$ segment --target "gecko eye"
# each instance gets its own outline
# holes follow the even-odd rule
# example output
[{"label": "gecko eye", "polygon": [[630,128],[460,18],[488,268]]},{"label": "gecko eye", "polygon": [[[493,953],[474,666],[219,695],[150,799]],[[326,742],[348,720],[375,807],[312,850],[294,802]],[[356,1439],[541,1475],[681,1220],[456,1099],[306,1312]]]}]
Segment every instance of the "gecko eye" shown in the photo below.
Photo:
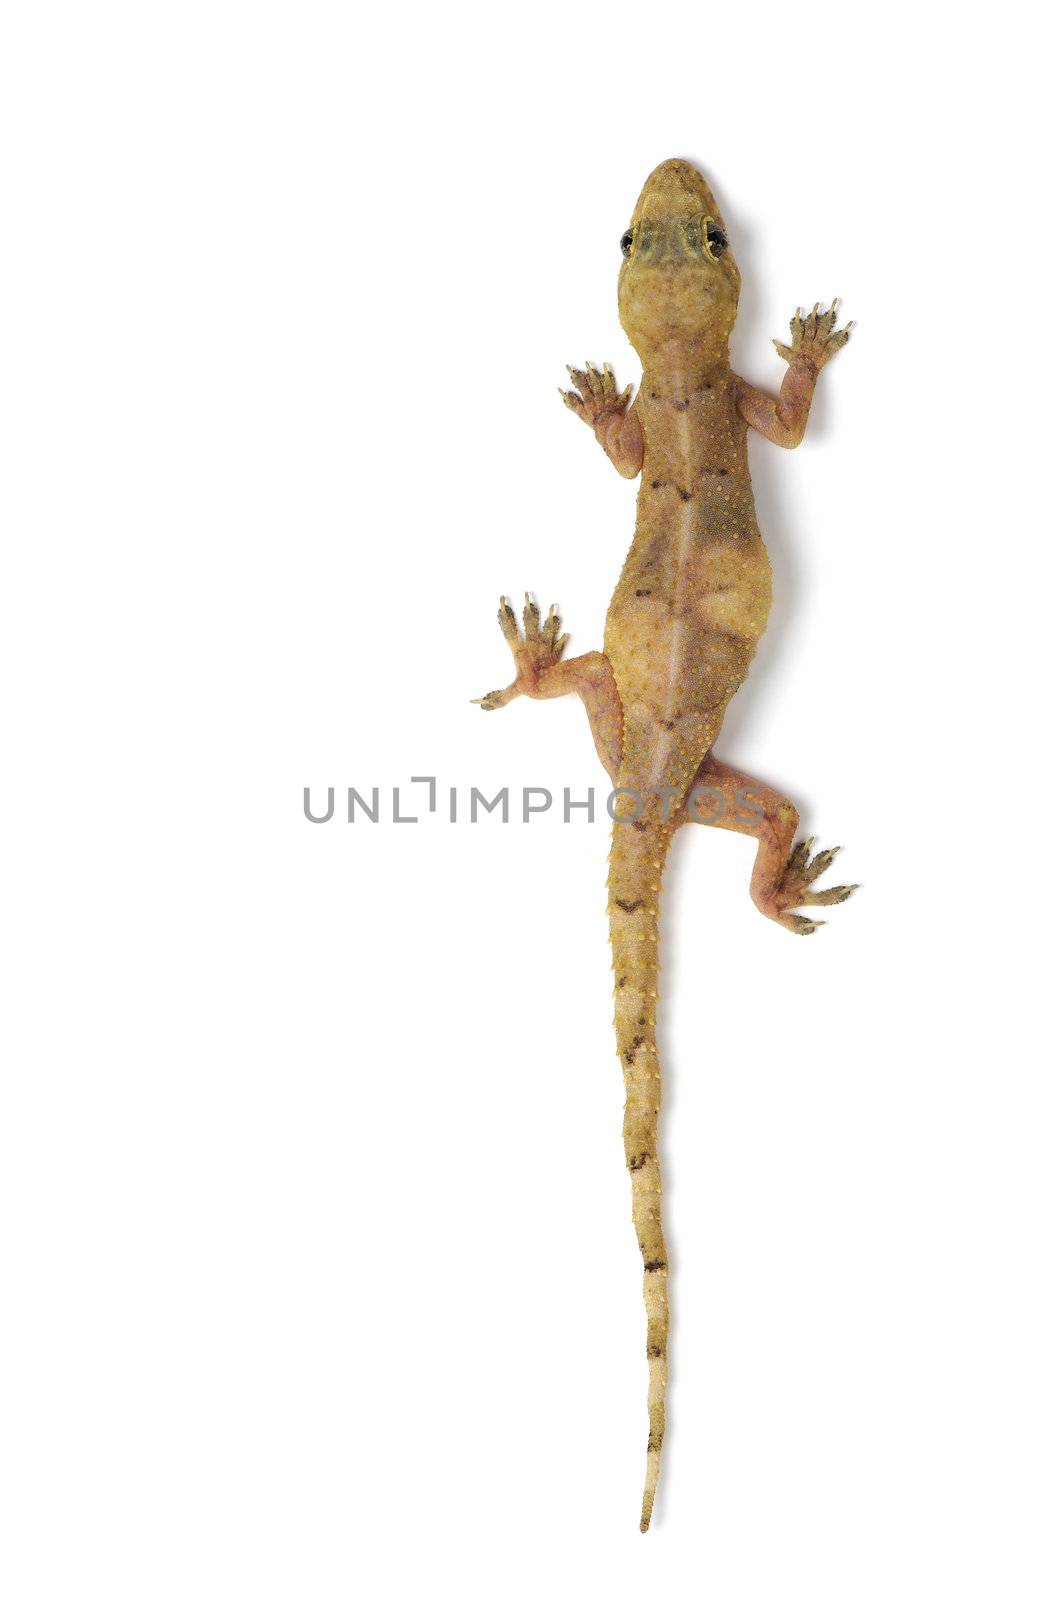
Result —
[{"label": "gecko eye", "polygon": [[728,246],[727,237],[719,225],[713,219],[706,217],[703,223],[703,234],[708,255],[717,260]]},{"label": "gecko eye", "polygon": [[620,247],[624,256],[628,257],[630,255],[633,241],[633,233],[631,229],[622,234],[620,241]]}]

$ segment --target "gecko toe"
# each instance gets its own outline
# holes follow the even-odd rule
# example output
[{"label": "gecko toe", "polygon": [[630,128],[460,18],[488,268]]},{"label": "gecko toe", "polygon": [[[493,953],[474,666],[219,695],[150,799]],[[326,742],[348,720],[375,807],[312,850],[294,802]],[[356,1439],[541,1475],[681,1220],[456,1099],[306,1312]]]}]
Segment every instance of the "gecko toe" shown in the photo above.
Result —
[{"label": "gecko toe", "polygon": [[519,641],[519,634],[516,616],[508,600],[502,595],[498,612],[498,620],[505,639],[513,649]]},{"label": "gecko toe", "polygon": [[825,906],[841,904],[850,898],[861,885],[858,884],[836,886],[822,891],[808,890],[804,893],[801,903],[805,905],[818,906]]},{"label": "gecko toe", "polygon": [[485,696],[471,700],[471,704],[479,705],[483,710],[489,711],[501,708],[505,703],[503,690],[497,690],[488,692]]},{"label": "gecko toe", "polygon": [[794,847],[787,868],[787,875],[803,872],[811,854],[815,840],[813,836],[809,836]]},{"label": "gecko toe", "polygon": [[806,883],[812,883],[830,867],[842,847],[838,846],[819,852],[813,859],[804,864],[801,868],[802,875]]},{"label": "gecko toe", "polygon": [[813,854],[814,838],[810,836],[795,846],[770,902],[770,914],[792,931],[801,935],[810,934],[823,924],[798,914],[796,907],[820,907],[842,904],[860,887],[856,884],[817,889],[812,886],[833,863],[841,847],[832,847]]}]

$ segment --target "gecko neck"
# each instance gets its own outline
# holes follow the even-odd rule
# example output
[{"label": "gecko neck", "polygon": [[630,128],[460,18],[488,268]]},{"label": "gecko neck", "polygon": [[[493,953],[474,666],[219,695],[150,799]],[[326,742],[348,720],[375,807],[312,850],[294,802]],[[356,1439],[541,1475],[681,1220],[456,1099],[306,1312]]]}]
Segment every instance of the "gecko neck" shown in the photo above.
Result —
[{"label": "gecko neck", "polygon": [[[722,347],[675,341],[647,352],[637,403],[637,413],[643,433],[644,449],[642,481],[671,480],[685,492],[703,487],[702,477],[715,471],[726,477],[737,468],[731,433],[731,373],[726,342]],[[638,519],[653,527],[657,516],[664,511],[662,526],[673,529],[667,508],[640,500]]]},{"label": "gecko neck", "polygon": [[642,352],[643,372],[641,390],[666,399],[682,398],[710,383],[719,387],[726,383],[731,371],[727,341],[709,344],[697,341],[671,340]]}]

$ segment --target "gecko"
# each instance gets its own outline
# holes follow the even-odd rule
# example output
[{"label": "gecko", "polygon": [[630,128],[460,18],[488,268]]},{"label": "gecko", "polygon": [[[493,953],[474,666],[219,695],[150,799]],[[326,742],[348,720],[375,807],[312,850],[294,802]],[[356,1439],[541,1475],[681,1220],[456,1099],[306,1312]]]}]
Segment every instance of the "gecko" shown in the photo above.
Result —
[{"label": "gecko", "polygon": [[498,623],[515,659],[515,679],[474,703],[495,711],[521,696],[539,700],[577,694],[586,710],[597,753],[612,782],[608,912],[614,976],[614,1025],[626,1092],[623,1133],[647,1317],[648,1439],[640,1530],[648,1531],[658,1483],[665,1422],[669,1296],[658,1143],[661,1076],[657,1038],[659,900],[664,863],[676,829],[692,822],[722,826],[757,840],[749,894],[761,913],[799,936],[812,935],[821,924],[804,911],[845,901],[858,885],[817,887],[838,849],[814,851],[815,839],[796,840],[800,816],[789,798],[713,754],[727,705],[747,674],[771,609],[771,564],[756,520],[746,447],[749,429],[788,449],[802,441],[819,372],[848,341],[851,325],[836,327],[836,302],[792,317],[789,343],[773,341],[786,367],[777,398],[733,373],[728,351],[740,293],[740,275],[717,202],[700,170],[683,159],[669,159],[650,173],[619,243],[618,318],[643,367],[635,401],[632,384],[619,391],[611,365],[567,368],[573,388],[559,391],[567,407],[588,426],[622,477],[640,479],[634,537],[607,612],[602,650],[564,660],[567,641],[555,605],[545,615],[527,592],[521,628],[509,600],[501,598]]}]

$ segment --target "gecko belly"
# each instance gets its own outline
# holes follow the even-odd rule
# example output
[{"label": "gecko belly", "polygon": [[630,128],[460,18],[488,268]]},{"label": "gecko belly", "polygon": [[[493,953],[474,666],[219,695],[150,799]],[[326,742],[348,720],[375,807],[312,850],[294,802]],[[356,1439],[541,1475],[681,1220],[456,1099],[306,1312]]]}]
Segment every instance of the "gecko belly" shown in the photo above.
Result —
[{"label": "gecko belly", "polygon": [[625,711],[623,781],[634,786],[683,788],[717,737],[727,704],[745,678],[767,621],[771,599],[771,572],[763,541],[755,528],[733,542],[706,541],[675,571],[671,551],[650,540],[640,552],[634,543],[608,613],[605,644]]},{"label": "gecko belly", "polygon": [[608,612],[604,643],[624,709],[625,729],[622,769],[633,783],[682,787],[690,778],[717,736],[727,703],[745,678],[767,621],[771,597],[771,566],[757,525],[746,452],[745,425],[739,420],[726,374],[716,368],[706,375],[689,369],[667,384],[648,382],[637,404],[645,442],[635,534]]}]

